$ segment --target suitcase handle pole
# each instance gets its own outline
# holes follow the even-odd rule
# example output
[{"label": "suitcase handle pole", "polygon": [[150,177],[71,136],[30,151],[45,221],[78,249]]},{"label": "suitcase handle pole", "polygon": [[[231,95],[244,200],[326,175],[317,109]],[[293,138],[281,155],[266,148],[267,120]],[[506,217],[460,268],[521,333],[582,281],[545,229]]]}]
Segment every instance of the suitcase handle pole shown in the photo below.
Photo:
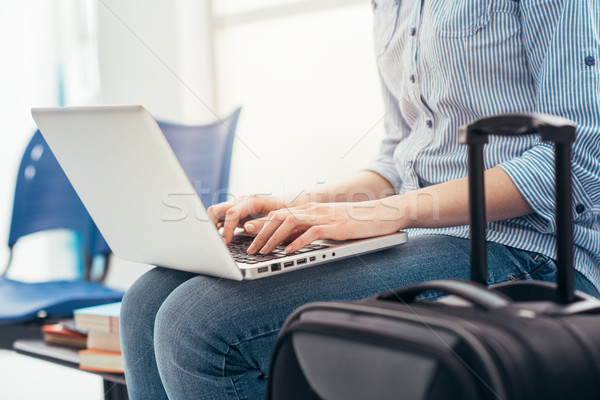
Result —
[{"label": "suitcase handle pole", "polygon": [[560,301],[565,304],[575,301],[574,288],[573,249],[572,240],[573,233],[571,209],[571,170],[570,166],[571,150],[571,143],[575,141],[576,128],[574,122],[558,117],[541,114],[505,114],[482,119],[461,127],[459,132],[460,143],[468,145],[468,163],[471,242],[470,259],[472,280],[487,285],[487,270],[485,228],[486,221],[483,172],[484,168],[483,145],[487,143],[489,134],[511,136],[540,133],[542,141],[554,142],[555,156],[556,217],[557,263],[557,293]]}]

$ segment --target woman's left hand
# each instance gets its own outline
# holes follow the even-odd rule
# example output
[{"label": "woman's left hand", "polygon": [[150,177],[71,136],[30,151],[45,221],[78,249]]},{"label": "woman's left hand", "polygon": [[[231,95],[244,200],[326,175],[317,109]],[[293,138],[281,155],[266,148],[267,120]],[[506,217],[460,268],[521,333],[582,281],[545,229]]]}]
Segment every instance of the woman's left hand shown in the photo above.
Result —
[{"label": "woman's left hand", "polygon": [[313,242],[320,239],[327,239],[342,240],[372,237],[392,233],[404,228],[402,222],[405,215],[404,211],[381,200],[347,203],[308,203],[301,206],[282,209],[270,212],[266,218],[250,221],[258,233],[248,250],[248,254],[267,254],[291,237],[297,237],[284,249],[288,253],[292,253]]}]

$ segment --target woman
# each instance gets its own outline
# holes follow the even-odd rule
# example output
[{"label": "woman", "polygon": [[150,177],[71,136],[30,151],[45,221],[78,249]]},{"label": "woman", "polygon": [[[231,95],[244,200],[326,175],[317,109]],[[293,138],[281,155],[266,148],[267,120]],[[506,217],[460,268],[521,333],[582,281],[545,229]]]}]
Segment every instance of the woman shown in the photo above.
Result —
[{"label": "woman", "polygon": [[[577,122],[577,141],[573,148],[574,220],[576,287],[598,297],[600,284],[600,148],[595,144],[600,134],[600,71],[596,58],[600,56],[600,7],[595,0],[571,0],[538,2],[503,0],[465,0],[453,2],[438,0],[374,0],[377,60],[386,103],[386,136],[373,163],[348,181],[330,187],[321,193],[306,193],[291,200],[252,195],[208,209],[228,244],[237,225],[257,235],[249,253],[267,253],[288,238],[294,238],[285,251],[292,252],[319,238],[341,239],[367,237],[410,229],[410,242],[397,248],[261,280],[242,283],[160,268],[153,269],[137,281],[125,296],[121,320],[122,341],[128,387],[132,399],[262,399],[268,370],[270,352],[283,321],[294,308],[311,301],[358,299],[384,290],[426,280],[446,278],[469,279],[466,149],[458,144],[458,127],[480,117],[509,112],[545,112],[562,116]],[[554,259],[553,151],[536,137],[494,137],[485,148],[488,250],[489,283],[523,279],[555,280]]]}]

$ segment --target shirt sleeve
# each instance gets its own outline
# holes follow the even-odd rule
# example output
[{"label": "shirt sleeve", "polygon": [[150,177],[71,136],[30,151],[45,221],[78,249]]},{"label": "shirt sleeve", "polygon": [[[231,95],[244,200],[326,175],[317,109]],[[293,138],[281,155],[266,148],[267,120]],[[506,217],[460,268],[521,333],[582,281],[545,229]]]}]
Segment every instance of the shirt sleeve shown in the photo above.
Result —
[{"label": "shirt sleeve", "polygon": [[409,130],[403,118],[400,113],[398,101],[388,88],[382,78],[382,84],[384,99],[384,108],[385,112],[384,119],[385,136],[380,145],[378,153],[364,169],[373,171],[385,178],[394,188],[397,194],[401,191],[402,181],[394,159],[394,152],[398,144],[406,135]]},{"label": "shirt sleeve", "polygon": [[[565,117],[575,122],[577,126],[577,137],[572,149],[573,197],[572,210],[575,222],[591,211],[600,204],[600,6],[597,0],[566,0],[546,2],[521,7],[523,44],[536,93],[535,111]],[[552,232],[556,231],[555,214],[554,168],[554,153],[552,145],[541,142],[519,157],[499,165],[510,177],[536,213],[526,217],[540,232]],[[550,18],[542,23],[538,16],[546,14]]]}]

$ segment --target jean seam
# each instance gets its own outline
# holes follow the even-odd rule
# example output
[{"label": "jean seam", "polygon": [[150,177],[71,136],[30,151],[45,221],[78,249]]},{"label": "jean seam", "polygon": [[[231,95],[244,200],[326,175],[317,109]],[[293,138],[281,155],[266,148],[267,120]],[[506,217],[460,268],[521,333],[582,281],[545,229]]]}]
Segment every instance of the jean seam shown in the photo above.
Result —
[{"label": "jean seam", "polygon": [[[241,340],[235,343],[228,345],[229,348],[234,347],[236,347],[243,343],[256,339],[261,337],[266,336],[279,331],[282,328],[274,328],[274,329],[264,332],[260,334],[251,336],[247,338]],[[229,350],[228,348],[227,353]]]},{"label": "jean seam", "polygon": [[241,400],[239,393],[234,380],[233,381],[233,377],[226,375],[227,357],[231,349],[240,345],[243,343],[263,337],[278,332],[281,328],[276,328],[266,332],[243,339],[235,343],[228,344],[227,349],[223,354],[222,377],[226,378],[230,381],[236,396],[238,400]]},{"label": "jean seam", "polygon": [[227,355],[229,354],[231,347],[232,346],[228,346],[226,351],[224,352],[223,356],[222,373],[222,377],[228,379],[234,391],[235,395],[238,400],[242,400],[239,394],[234,381],[232,377],[228,377],[227,378],[226,373]]},{"label": "jean seam", "polygon": [[[528,273],[518,278],[511,274],[509,275],[509,279],[512,281],[517,281],[525,279],[528,277],[532,278],[539,274],[540,273],[548,267],[555,261],[549,258],[546,262],[536,269],[530,273]],[[539,255],[535,257],[537,258]]]}]

